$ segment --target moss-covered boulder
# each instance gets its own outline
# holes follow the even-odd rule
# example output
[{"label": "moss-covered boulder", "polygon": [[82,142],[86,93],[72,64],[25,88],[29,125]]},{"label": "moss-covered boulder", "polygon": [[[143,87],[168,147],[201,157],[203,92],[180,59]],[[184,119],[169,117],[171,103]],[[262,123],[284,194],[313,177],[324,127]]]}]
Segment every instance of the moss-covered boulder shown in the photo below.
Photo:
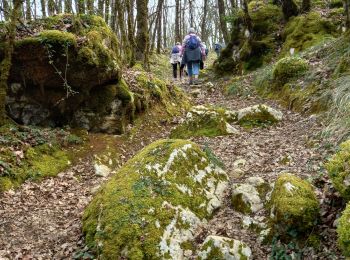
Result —
[{"label": "moss-covered boulder", "polygon": [[88,246],[94,249],[102,259],[117,259],[121,258],[132,259],[182,259],[185,253],[193,252],[195,229],[207,221],[220,205],[223,194],[227,186],[228,177],[222,169],[215,165],[197,145],[191,142],[183,140],[160,140],[146,147],[133,158],[126,163],[99,191],[85,211],[83,219],[83,228]]},{"label": "moss-covered boulder", "polygon": [[297,177],[291,174],[281,174],[276,181],[269,204],[271,211],[270,217],[273,225],[274,231],[282,235],[286,235],[287,233],[292,231],[298,234],[303,234],[306,232],[316,224],[319,212],[319,203],[317,199],[312,186],[308,182]]},{"label": "moss-covered boulder", "polygon": [[282,112],[281,112],[266,105],[262,104],[260,105],[256,105],[242,109],[238,111],[237,119],[239,124],[245,126],[259,126],[272,124],[278,122],[282,120],[283,116]]},{"label": "moss-covered boulder", "polygon": [[198,136],[218,136],[223,135],[234,134],[238,132],[229,122],[233,122],[237,120],[237,112],[233,111],[229,111],[224,109],[220,109],[208,107],[200,105],[193,107],[187,114],[184,122],[175,128],[171,133],[171,138],[188,138]]},{"label": "moss-covered boulder", "polygon": [[326,19],[322,17],[319,12],[310,12],[310,13],[294,17],[291,18],[285,27],[284,31],[282,35],[284,41],[282,49],[282,55],[288,54],[293,47],[295,53],[306,50],[306,49],[319,43],[328,38],[332,38],[334,33],[336,29],[332,21]]},{"label": "moss-covered boulder", "polygon": [[338,244],[344,256],[349,257],[350,257],[350,203],[348,203],[339,220],[338,227],[337,225],[338,240]]},{"label": "moss-covered boulder", "polygon": [[273,69],[273,79],[275,83],[275,87],[279,89],[281,88],[287,83],[292,80],[294,80],[303,75],[307,71],[309,66],[307,61],[304,59],[294,56],[290,57],[283,58],[276,63]]},{"label": "moss-covered boulder", "polygon": [[328,161],[325,166],[335,188],[346,200],[350,200],[350,167],[349,169],[350,163],[350,140],[343,142],[340,146],[340,150],[334,155]]},{"label": "moss-covered boulder", "polygon": [[223,260],[229,259],[240,260],[247,260],[252,259],[252,254],[251,250],[245,243],[238,240],[233,239],[224,237],[216,236],[208,236],[203,243],[200,248],[198,252],[198,259],[204,260],[208,259],[208,260],[212,259]]},{"label": "moss-covered boulder", "polygon": [[238,211],[244,214],[248,214],[255,213],[262,209],[264,205],[265,196],[269,188],[269,186],[262,178],[258,177],[249,177],[246,182],[240,184],[236,183],[232,185],[232,191],[231,200],[233,208]]}]

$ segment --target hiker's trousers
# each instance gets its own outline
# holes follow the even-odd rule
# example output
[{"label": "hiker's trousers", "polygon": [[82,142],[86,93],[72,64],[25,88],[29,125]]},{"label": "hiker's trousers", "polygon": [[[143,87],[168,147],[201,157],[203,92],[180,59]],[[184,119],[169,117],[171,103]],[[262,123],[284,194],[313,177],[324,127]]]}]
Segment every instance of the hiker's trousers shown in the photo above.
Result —
[{"label": "hiker's trousers", "polygon": [[199,60],[198,62],[192,62],[192,61],[187,63],[187,67],[188,75],[191,76],[195,75],[199,75],[200,64]]}]

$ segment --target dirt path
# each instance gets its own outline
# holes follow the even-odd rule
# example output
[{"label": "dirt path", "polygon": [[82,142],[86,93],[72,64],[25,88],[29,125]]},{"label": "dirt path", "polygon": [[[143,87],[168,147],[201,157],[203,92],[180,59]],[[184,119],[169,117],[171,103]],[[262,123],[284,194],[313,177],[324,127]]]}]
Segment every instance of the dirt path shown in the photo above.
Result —
[{"label": "dirt path", "polygon": [[[90,200],[95,190],[106,178],[96,176],[93,166],[93,157],[89,156],[67,171],[60,174],[55,178],[49,178],[39,183],[27,182],[21,186],[18,190],[6,192],[0,197],[0,259],[72,259],[75,254],[84,253],[84,243],[81,232],[81,217],[84,208]],[[193,141],[203,145],[207,144],[224,163],[232,182],[244,182],[245,178],[252,176],[259,176],[271,183],[281,171],[294,173],[304,178],[316,178],[320,169],[320,164],[328,153],[323,149],[317,135],[322,128],[314,118],[304,117],[281,108],[272,102],[264,101],[257,97],[244,98],[224,96],[218,88],[213,93],[202,90],[200,96],[194,99],[195,104],[209,104],[226,107],[234,110],[256,104],[266,103],[283,111],[284,115],[283,121],[272,127],[247,130],[241,128],[238,135],[211,138],[194,138]],[[270,246],[257,243],[257,235],[250,231],[242,228],[241,222],[242,216],[231,208],[228,197],[225,205],[217,214],[198,239],[201,240],[205,234],[228,236],[244,241],[252,248],[254,259],[266,259],[270,251]],[[152,129],[146,132],[145,128],[136,133],[133,139],[128,141],[116,138],[115,146],[120,148],[121,156],[120,160],[122,164],[144,146],[157,139],[168,136],[170,125],[162,125],[156,122]],[[334,229],[325,228],[324,234],[326,250],[334,251],[332,246],[334,239]],[[238,177],[233,175],[234,163],[237,159],[243,159],[247,162],[242,169],[245,173]]]}]

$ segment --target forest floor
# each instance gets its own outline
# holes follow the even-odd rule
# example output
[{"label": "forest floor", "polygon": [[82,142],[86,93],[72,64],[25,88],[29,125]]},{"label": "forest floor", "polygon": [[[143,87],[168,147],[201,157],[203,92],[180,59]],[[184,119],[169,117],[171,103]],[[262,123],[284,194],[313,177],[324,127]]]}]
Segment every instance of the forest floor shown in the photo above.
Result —
[{"label": "forest floor", "polygon": [[[94,156],[102,151],[105,145],[117,147],[120,165],[137,153],[140,149],[155,140],[167,137],[174,124],[170,123],[151,122],[146,120],[130,138],[118,136],[90,135],[91,154],[66,171],[53,178],[48,178],[40,182],[27,181],[18,189],[5,192],[0,198],[0,259],[63,259],[82,258],[89,259],[88,249],[84,245],[84,241],[81,229],[81,217],[84,209],[97,189],[109,177],[100,177],[95,174],[94,165]],[[274,102],[253,95],[245,97],[223,95],[222,86],[226,84],[223,79],[219,81],[212,80],[214,91],[210,92],[200,86],[196,87],[199,91],[191,100],[195,104],[219,106],[235,110],[249,106],[263,103],[280,110],[285,114],[281,122],[273,126],[262,128],[245,129],[238,126],[239,134],[226,136],[193,138],[192,140],[202,145],[208,145],[223,162],[232,183],[243,182],[247,177],[260,176],[271,184],[280,172],[289,172],[320,184],[317,194],[324,203],[321,210],[322,223],[316,231],[321,238],[321,249],[317,252],[304,252],[304,259],[341,259],[340,255],[336,248],[336,235],[333,223],[338,214],[331,205],[333,200],[328,189],[328,180],[321,176],[323,162],[330,152],[328,146],[320,138],[322,126],[314,116],[304,116],[284,109]],[[257,242],[257,235],[252,231],[242,228],[242,215],[234,211],[230,205],[230,200],[228,195],[223,206],[205,228],[200,232],[197,239],[199,244],[208,235],[220,235],[237,239],[246,242],[252,250],[254,259],[267,259],[271,251],[271,245],[263,245]],[[235,173],[235,162],[239,159],[245,159],[240,176]],[[194,90],[184,86],[185,91],[190,93]]]}]

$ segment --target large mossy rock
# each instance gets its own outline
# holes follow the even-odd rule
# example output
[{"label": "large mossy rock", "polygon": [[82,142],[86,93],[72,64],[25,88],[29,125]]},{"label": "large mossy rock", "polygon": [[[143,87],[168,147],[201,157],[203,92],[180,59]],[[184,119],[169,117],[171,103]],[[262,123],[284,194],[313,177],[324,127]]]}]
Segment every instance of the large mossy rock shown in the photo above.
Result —
[{"label": "large mossy rock", "polygon": [[335,188],[346,200],[350,200],[350,144],[350,140],[343,142],[340,146],[340,150],[327,162],[325,166]]},{"label": "large mossy rock", "polygon": [[[9,81],[9,87],[7,101],[8,115],[21,124],[51,126],[55,127],[66,125],[73,127],[84,128],[91,131],[105,132],[117,134],[124,132],[126,125],[132,122],[136,115],[146,110],[154,104],[161,104],[166,112],[173,112],[180,107],[181,99],[175,99],[181,94],[175,89],[170,91],[166,83],[145,73],[134,70],[121,73],[120,65],[121,61],[119,44],[116,36],[101,17],[90,15],[73,15],[63,14],[31,22],[28,27],[36,31],[36,34],[26,36],[22,34],[16,41]],[[2,49],[0,44],[0,60],[3,58]]]},{"label": "large mossy rock", "polygon": [[187,138],[201,136],[207,136],[211,137],[232,134],[239,132],[228,122],[233,122],[237,120],[237,112],[203,106],[202,105],[193,107],[187,114],[185,121],[174,129],[171,133],[171,138]]},{"label": "large mossy rock", "polygon": [[282,35],[284,42],[282,49],[282,54],[287,54],[293,48],[297,52],[303,51],[319,43],[328,38],[332,38],[336,30],[334,23],[330,20],[321,17],[320,13],[316,12],[309,12],[311,13],[300,15],[301,16],[292,17],[287,24]]},{"label": "large mossy rock", "polygon": [[346,207],[339,220],[338,227],[337,225],[338,240],[338,244],[344,256],[349,257],[350,257],[350,204],[348,203]]},{"label": "large mossy rock", "polygon": [[294,80],[301,76],[305,74],[309,67],[308,62],[304,59],[297,57],[293,56],[291,57],[287,57],[283,58],[276,63],[273,69],[273,80],[275,84],[275,87],[279,89],[283,87],[284,85],[292,80]]},{"label": "large mossy rock", "polygon": [[255,105],[250,107],[244,108],[238,111],[237,120],[240,125],[249,127],[252,126],[261,126],[273,124],[282,120],[283,116],[283,113],[266,105],[262,104],[260,105]]},{"label": "large mossy rock", "polygon": [[220,205],[223,194],[227,186],[228,177],[223,170],[210,161],[206,154],[194,143],[183,140],[160,140],[148,146],[130,160],[102,187],[85,211],[83,219],[83,230],[86,236],[86,243],[97,252],[102,259],[160,259],[164,258],[181,259],[187,254],[194,250],[193,240],[196,228],[206,222]]},{"label": "large mossy rock", "polygon": [[238,240],[217,236],[208,236],[203,243],[200,248],[198,254],[198,259],[203,260],[209,260],[213,259],[220,260],[226,260],[230,259],[235,260],[248,260],[252,258],[252,253],[250,248],[244,243]]},{"label": "large mossy rock", "polygon": [[282,235],[285,235],[289,232],[296,232],[296,234],[303,234],[309,230],[316,224],[319,213],[319,203],[317,199],[312,186],[308,182],[301,179],[300,178],[290,174],[281,174],[276,181],[271,197],[270,205],[271,211],[270,217],[273,224],[274,231]]}]

